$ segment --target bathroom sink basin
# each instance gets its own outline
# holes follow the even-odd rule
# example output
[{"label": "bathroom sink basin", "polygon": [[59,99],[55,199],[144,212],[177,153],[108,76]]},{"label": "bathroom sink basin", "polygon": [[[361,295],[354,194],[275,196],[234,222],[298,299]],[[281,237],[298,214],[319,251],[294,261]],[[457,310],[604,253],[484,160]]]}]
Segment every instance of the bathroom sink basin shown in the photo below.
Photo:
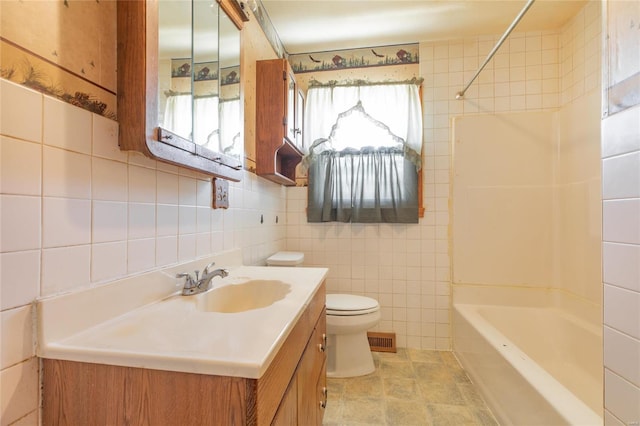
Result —
[{"label": "bathroom sink basin", "polygon": [[198,310],[207,312],[230,313],[242,312],[267,307],[278,301],[283,299],[290,291],[290,285],[277,280],[252,280],[238,284],[231,284],[223,286],[197,296],[196,306]]}]

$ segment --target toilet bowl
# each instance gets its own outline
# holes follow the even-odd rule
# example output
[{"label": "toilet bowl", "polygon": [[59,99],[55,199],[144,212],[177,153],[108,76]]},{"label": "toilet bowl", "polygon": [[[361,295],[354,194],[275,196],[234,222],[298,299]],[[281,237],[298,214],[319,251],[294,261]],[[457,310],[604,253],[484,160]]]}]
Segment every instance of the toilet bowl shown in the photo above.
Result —
[{"label": "toilet bowl", "polygon": [[[380,321],[380,307],[376,300],[368,297],[348,294],[326,294],[327,352],[327,377],[354,377],[372,373],[375,368],[366,332]],[[267,266],[300,266],[304,259],[304,254],[297,252],[278,252],[267,259]]]},{"label": "toilet bowl", "polygon": [[327,377],[354,377],[372,373],[375,368],[366,332],[380,321],[380,308],[377,300],[367,297],[348,294],[327,294],[326,298],[327,316]]}]

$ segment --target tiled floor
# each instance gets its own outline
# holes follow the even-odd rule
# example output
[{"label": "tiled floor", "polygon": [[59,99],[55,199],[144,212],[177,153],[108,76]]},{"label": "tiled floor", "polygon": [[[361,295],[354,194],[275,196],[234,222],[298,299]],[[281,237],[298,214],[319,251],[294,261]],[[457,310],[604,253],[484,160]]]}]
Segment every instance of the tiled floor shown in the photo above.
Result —
[{"label": "tiled floor", "polygon": [[406,425],[491,425],[496,426],[497,423],[474,386],[451,352],[428,351],[398,348],[398,353],[373,353],[376,366],[376,371],[370,375],[347,379],[328,378],[328,401],[324,419],[324,425],[391,425],[395,426]]}]

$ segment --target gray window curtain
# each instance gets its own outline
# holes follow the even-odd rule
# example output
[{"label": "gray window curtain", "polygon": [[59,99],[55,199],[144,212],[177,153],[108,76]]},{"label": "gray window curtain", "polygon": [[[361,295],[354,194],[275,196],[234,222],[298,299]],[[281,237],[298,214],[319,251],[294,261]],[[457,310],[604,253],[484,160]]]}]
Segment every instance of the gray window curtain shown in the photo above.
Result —
[{"label": "gray window curtain", "polygon": [[302,164],[308,171],[308,201],[307,216],[308,222],[326,222],[330,221],[364,223],[418,223],[418,171],[421,165],[422,125],[418,85],[409,83],[348,86],[313,87],[308,90],[305,114],[305,135],[315,135]]},{"label": "gray window curtain", "polygon": [[382,148],[364,148],[360,150],[347,149],[342,151],[325,151],[316,156],[309,166],[308,208],[307,210],[308,222],[326,222],[330,221],[364,223],[418,223],[418,175],[415,165],[405,156],[403,148]]}]

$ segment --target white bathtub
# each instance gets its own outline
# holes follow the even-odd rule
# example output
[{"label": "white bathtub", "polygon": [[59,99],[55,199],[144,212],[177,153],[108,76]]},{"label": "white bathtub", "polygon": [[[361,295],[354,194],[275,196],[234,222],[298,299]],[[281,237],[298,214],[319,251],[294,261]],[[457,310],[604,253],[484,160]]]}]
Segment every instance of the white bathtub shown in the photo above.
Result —
[{"label": "white bathtub", "polygon": [[552,306],[513,306],[459,303],[454,303],[453,321],[454,325],[454,352],[479,389],[501,425],[602,425],[602,334],[600,328],[596,325]]}]

